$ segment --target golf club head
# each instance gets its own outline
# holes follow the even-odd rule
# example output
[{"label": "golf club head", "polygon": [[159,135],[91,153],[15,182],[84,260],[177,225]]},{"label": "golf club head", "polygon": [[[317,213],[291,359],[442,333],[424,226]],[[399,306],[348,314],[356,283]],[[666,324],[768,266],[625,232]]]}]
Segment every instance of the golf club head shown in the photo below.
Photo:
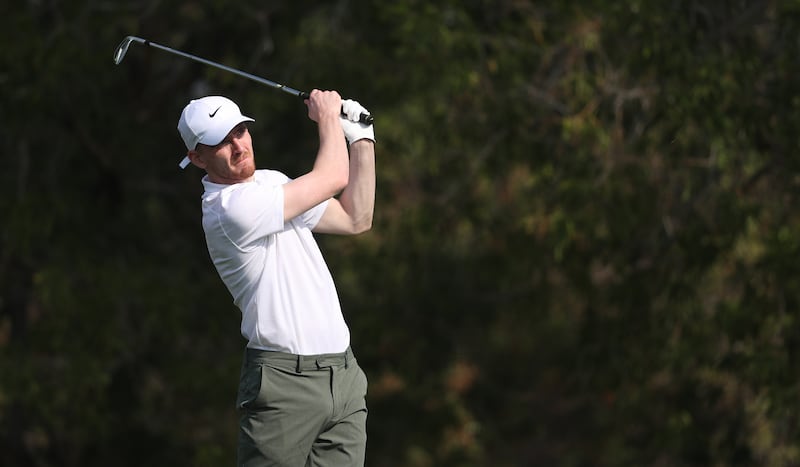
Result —
[{"label": "golf club head", "polygon": [[145,43],[145,40],[134,36],[126,36],[116,49],[114,53],[114,62],[116,65],[120,64],[128,50],[129,46],[133,42]]}]

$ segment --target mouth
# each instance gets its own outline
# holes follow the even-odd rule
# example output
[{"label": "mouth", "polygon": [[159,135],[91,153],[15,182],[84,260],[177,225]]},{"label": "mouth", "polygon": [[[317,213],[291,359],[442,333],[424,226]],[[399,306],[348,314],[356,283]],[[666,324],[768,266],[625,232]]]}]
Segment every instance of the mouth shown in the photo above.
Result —
[{"label": "mouth", "polygon": [[232,160],[234,166],[235,165],[240,165],[245,162],[251,159],[251,157],[249,153],[243,153],[237,158]]}]

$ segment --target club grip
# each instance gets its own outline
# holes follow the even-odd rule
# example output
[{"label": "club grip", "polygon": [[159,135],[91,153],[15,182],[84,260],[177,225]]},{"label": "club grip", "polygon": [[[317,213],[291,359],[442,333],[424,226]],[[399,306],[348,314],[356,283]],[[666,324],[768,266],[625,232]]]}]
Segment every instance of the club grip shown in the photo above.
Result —
[{"label": "club grip", "polygon": [[363,124],[370,125],[372,125],[374,120],[372,115],[371,114],[361,113],[359,117],[359,122]]},{"label": "club grip", "polygon": [[[373,124],[374,119],[372,115],[365,113],[361,113],[359,117],[359,122],[363,124],[369,125]],[[307,92],[302,91],[297,95],[303,100],[310,99],[310,95]],[[341,115],[344,115],[343,111]]]}]

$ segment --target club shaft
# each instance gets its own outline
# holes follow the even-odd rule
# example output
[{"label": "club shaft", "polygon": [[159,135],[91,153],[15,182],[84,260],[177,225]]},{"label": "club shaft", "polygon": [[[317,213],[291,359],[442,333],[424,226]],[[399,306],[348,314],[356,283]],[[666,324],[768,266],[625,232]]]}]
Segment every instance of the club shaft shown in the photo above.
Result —
[{"label": "club shaft", "polygon": [[167,52],[175,54],[194,61],[226,71],[285,92],[298,97],[307,97],[307,94],[301,91],[267,79],[218,63],[156,43],[145,40],[144,44]]},{"label": "club shaft", "polygon": [[[204,64],[213,67],[232,73],[237,75],[282,91],[302,99],[309,99],[309,94],[273,81],[215,62],[141,38],[133,36],[127,36],[115,51],[114,56],[114,60],[116,64],[120,63],[127,52],[128,48],[131,43],[136,42]],[[359,118],[360,123],[371,125],[374,117],[370,114],[362,113]]]}]

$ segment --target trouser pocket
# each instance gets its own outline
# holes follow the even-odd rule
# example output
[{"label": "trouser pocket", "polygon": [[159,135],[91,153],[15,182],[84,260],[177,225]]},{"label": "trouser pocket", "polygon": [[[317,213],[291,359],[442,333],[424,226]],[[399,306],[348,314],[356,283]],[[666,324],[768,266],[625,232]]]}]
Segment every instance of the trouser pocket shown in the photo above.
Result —
[{"label": "trouser pocket", "polygon": [[261,365],[254,364],[250,364],[243,367],[240,377],[236,404],[238,409],[243,410],[257,410],[264,407],[266,402],[266,397],[263,379],[263,369]]}]

